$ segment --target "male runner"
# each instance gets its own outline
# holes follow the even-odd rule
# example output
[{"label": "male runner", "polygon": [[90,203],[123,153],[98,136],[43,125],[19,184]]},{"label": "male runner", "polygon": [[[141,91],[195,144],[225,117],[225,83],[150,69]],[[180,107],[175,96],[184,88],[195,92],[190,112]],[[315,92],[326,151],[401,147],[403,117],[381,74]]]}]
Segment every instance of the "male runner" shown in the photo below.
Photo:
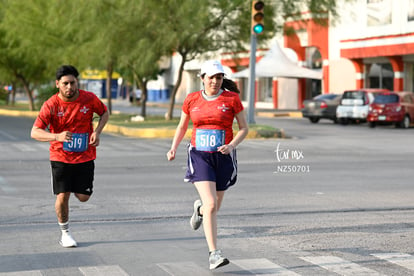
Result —
[{"label": "male runner", "polygon": [[[69,231],[69,197],[72,192],[82,202],[86,202],[90,197],[93,191],[94,167],[94,161],[96,157],[96,149],[100,141],[99,136],[109,118],[107,108],[97,96],[93,93],[78,89],[78,72],[76,68],[70,65],[63,65],[56,71],[56,86],[59,91],[44,103],[35,121],[31,131],[31,137],[39,141],[50,142],[50,156],[52,175],[53,192],[56,196],[55,209],[58,221],[62,234],[59,243],[64,247],[76,247],[77,243],[72,237]],[[94,131],[92,123],[94,112],[98,114],[100,118],[97,126]]]}]

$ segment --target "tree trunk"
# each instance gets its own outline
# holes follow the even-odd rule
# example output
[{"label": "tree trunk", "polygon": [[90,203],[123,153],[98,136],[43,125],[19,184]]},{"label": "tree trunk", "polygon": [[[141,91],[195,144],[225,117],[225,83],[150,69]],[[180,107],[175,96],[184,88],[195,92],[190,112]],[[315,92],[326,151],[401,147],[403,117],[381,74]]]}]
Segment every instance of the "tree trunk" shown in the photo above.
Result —
[{"label": "tree trunk", "polygon": [[33,92],[30,88],[30,84],[25,80],[24,76],[20,75],[17,75],[16,78],[20,80],[22,83],[27,96],[28,96],[29,102],[29,109],[30,111],[34,111],[35,110],[33,94],[32,92]]},{"label": "tree trunk", "polygon": [[139,75],[135,71],[134,73],[134,78],[137,85],[141,91],[140,106],[141,104],[141,113],[140,115],[145,118],[146,116],[146,108],[147,96],[148,92],[147,87],[148,80],[141,79]]},{"label": "tree trunk", "polygon": [[173,114],[175,103],[175,97],[176,95],[182,80],[182,77],[184,69],[184,65],[186,61],[186,56],[185,54],[181,54],[182,58],[181,63],[179,68],[179,72],[176,84],[175,85],[171,94],[170,101],[170,105],[166,115],[166,120],[172,120],[173,118]]},{"label": "tree trunk", "polygon": [[147,89],[147,82],[149,81],[142,81],[142,85],[140,85],[140,88],[142,92],[141,95],[141,116],[145,118],[146,116],[146,106],[148,90]]},{"label": "tree trunk", "polygon": [[147,93],[147,89],[146,86],[143,90],[141,89],[142,92],[141,97],[141,101],[140,99],[141,105],[141,113],[140,115],[145,118],[146,116],[146,109],[147,95],[148,91]]},{"label": "tree trunk", "polygon": [[11,96],[10,102],[11,106],[14,106],[15,105],[16,89],[16,83],[14,82],[12,82],[12,88],[10,96]]},{"label": "tree trunk", "polygon": [[106,86],[107,104],[109,114],[112,114],[112,98],[111,87],[112,79],[113,67],[112,63],[109,63],[107,67],[107,73]]}]

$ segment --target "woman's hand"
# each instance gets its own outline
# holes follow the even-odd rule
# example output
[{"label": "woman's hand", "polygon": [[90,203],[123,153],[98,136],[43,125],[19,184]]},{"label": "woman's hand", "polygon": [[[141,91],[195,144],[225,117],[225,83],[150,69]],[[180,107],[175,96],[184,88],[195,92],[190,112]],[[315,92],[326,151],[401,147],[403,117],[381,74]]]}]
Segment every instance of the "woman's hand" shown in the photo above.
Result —
[{"label": "woman's hand", "polygon": [[231,144],[228,144],[218,147],[217,151],[223,153],[221,154],[226,154],[226,155],[231,153],[234,150],[234,146],[230,145]]},{"label": "woman's hand", "polygon": [[175,157],[176,151],[172,149],[167,152],[167,157],[168,161],[171,161],[175,159]]}]

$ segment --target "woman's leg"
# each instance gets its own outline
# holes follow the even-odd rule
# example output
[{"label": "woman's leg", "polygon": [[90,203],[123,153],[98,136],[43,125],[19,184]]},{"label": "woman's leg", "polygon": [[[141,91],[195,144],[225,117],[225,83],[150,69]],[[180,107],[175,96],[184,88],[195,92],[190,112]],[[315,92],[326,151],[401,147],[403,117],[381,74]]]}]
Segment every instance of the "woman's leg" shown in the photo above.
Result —
[{"label": "woman's leg", "polygon": [[194,184],[200,196],[203,205],[200,209],[200,214],[203,215],[203,227],[208,247],[210,252],[216,250],[217,240],[217,218],[218,202],[216,188],[216,183],[209,181],[203,181],[199,182],[195,182]]},{"label": "woman's leg", "polygon": [[217,193],[217,212],[219,211],[223,200],[225,191],[219,191],[215,192]]}]

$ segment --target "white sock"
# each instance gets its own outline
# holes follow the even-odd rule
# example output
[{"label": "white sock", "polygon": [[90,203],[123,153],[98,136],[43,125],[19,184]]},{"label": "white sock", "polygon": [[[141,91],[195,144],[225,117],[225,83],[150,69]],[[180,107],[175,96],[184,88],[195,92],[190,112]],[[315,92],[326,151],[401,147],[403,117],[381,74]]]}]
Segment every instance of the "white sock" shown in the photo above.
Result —
[{"label": "white sock", "polygon": [[59,226],[61,230],[62,234],[70,232],[69,231],[69,222],[62,223],[58,222]]}]

